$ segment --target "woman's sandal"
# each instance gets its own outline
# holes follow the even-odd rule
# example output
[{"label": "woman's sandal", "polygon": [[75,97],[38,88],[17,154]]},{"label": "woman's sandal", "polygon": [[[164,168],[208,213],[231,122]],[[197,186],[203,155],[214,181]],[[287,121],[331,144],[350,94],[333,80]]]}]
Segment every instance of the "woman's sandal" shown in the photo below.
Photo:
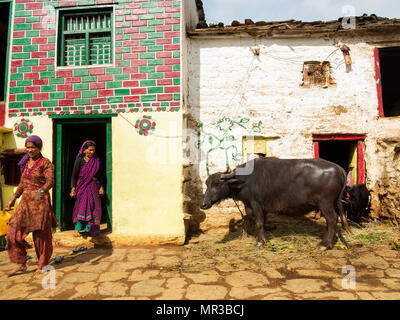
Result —
[{"label": "woman's sandal", "polygon": [[87,247],[85,246],[81,246],[83,247],[78,247],[72,250],[74,252],[72,253],[77,253],[78,252],[87,250]]}]

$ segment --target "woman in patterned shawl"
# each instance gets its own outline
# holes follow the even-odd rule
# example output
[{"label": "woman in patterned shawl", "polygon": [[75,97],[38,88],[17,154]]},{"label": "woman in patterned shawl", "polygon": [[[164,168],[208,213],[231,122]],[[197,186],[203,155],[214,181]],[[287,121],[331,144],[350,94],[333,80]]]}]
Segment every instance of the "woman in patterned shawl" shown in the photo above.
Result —
[{"label": "woman in patterned shawl", "polygon": [[11,262],[19,265],[6,273],[10,276],[20,271],[26,271],[26,249],[32,247],[24,240],[30,232],[33,232],[33,240],[38,260],[38,267],[36,274],[42,273],[42,268],[48,264],[53,251],[52,238],[52,228],[56,227],[58,223],[51,205],[51,201],[49,191],[54,185],[54,167],[49,159],[43,157],[41,153],[42,141],[38,136],[32,135],[26,139],[25,144],[27,152],[18,164],[22,172],[20,182],[16,191],[5,208],[8,209],[14,205],[16,200],[22,195],[21,200],[9,221],[9,227],[7,233],[8,254]]},{"label": "woman in patterned shawl", "polygon": [[82,145],[75,161],[71,179],[71,191],[70,196],[76,198],[72,216],[75,227],[74,236],[79,237],[81,232],[87,232],[93,237],[98,236],[100,229],[100,224],[102,213],[100,196],[104,195],[104,190],[99,177],[100,160],[96,153],[96,143],[90,140],[86,140]]}]

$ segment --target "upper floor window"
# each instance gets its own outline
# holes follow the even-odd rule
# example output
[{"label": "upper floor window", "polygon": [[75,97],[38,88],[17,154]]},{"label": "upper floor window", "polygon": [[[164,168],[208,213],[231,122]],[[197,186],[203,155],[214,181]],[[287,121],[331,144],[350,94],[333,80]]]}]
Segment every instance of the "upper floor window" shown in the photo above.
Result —
[{"label": "upper floor window", "polygon": [[243,162],[245,162],[255,158],[256,157],[272,157],[273,155],[271,151],[271,142],[273,145],[275,140],[279,139],[279,136],[274,137],[252,136],[242,136],[242,152]]},{"label": "upper floor window", "polygon": [[375,48],[375,55],[376,81],[378,93],[378,106],[379,116],[384,117],[396,117],[400,116],[400,92],[398,86],[398,75],[400,71],[400,47],[388,47],[386,48]]},{"label": "upper floor window", "polygon": [[101,10],[97,9],[88,11],[89,10],[60,11],[59,31],[58,66],[64,66],[102,65],[112,63],[112,54],[113,50],[112,43],[112,8],[102,8]]},{"label": "upper floor window", "polygon": [[306,88],[312,87],[314,86],[326,88],[330,85],[335,84],[331,74],[331,67],[329,61],[306,61],[303,65],[303,81],[302,86]]}]

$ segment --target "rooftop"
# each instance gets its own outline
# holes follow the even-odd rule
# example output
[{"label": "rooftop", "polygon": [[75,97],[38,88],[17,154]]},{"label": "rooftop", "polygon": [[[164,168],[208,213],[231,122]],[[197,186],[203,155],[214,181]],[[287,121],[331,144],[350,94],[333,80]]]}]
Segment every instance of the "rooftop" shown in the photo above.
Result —
[{"label": "rooftop", "polygon": [[203,4],[201,0],[196,0],[199,17],[199,21],[195,29],[188,32],[188,36],[207,36],[232,35],[244,33],[251,35],[261,35],[269,37],[299,37],[307,34],[310,36],[315,35],[317,36],[333,34],[378,34],[384,32],[400,31],[400,19],[395,18],[391,19],[377,16],[374,14],[369,15],[365,14],[355,17],[355,28],[350,26],[350,18],[338,18],[337,20],[304,22],[299,20],[273,21],[257,21],[255,22],[250,19],[245,19],[244,23],[236,20],[231,22],[231,25],[225,25],[221,22],[219,23],[207,24],[203,8]]}]

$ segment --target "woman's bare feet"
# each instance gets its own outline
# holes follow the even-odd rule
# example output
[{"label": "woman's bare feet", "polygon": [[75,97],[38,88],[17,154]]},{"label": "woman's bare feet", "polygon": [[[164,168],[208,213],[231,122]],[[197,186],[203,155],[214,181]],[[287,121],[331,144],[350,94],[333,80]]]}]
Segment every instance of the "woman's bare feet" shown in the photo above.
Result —
[{"label": "woman's bare feet", "polygon": [[79,231],[76,229],[74,229],[74,233],[73,236],[76,237],[80,237],[81,236]]},{"label": "woman's bare feet", "polygon": [[38,268],[35,272],[35,273],[33,274],[38,275],[43,273],[43,270]]},{"label": "woman's bare feet", "polygon": [[9,277],[15,274],[20,271],[25,272],[27,268],[26,264],[19,264],[17,267],[5,273],[9,276]]}]

